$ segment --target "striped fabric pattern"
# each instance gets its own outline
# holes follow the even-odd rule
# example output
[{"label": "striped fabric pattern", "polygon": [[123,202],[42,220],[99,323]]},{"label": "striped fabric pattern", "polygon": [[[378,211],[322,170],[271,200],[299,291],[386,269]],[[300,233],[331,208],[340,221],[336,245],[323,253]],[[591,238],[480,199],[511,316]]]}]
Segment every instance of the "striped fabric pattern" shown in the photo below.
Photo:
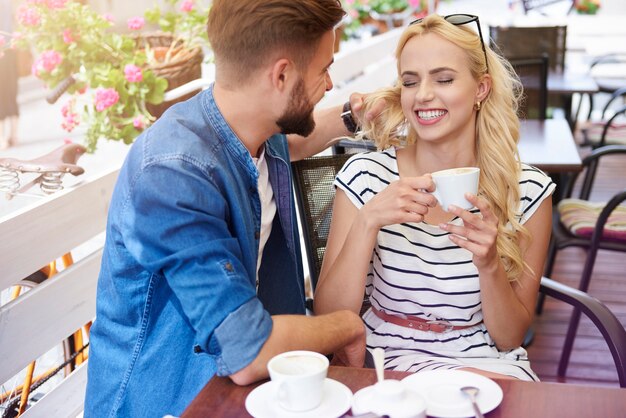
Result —
[{"label": "striped fabric pattern", "polygon": [[[569,199],[563,199],[557,206],[562,224],[573,234],[582,237],[591,238],[598,218],[607,202],[591,202],[584,200],[571,198]],[[619,241],[626,241],[626,205],[619,205],[613,210],[605,224],[602,235],[604,239]]]},{"label": "striped fabric pattern", "polygon": [[[595,144],[600,142],[606,121],[598,121],[589,123],[580,128],[586,143]],[[606,140],[606,144],[626,144],[626,123],[621,123],[613,122],[607,132],[605,140]]]},{"label": "striped fabric pattern", "polygon": [[[450,241],[447,233],[436,226],[422,222],[386,226],[380,230],[370,263],[366,292],[373,307],[391,314],[416,316],[429,320],[445,320],[454,325],[472,325],[482,321],[482,315],[478,274],[470,252],[457,246]],[[474,367],[514,376],[526,380],[535,380],[536,376],[530,368],[523,347],[504,353],[498,352],[483,323],[470,328],[439,333],[415,330],[384,322],[370,311],[363,316],[368,330],[368,348],[381,347],[386,350],[386,367],[390,369],[413,371],[442,368]],[[399,179],[395,148],[379,152],[358,153],[349,160],[337,176],[335,186],[343,190],[356,207],[360,208],[370,199],[392,182]],[[521,191],[520,212],[521,224],[530,218],[542,201],[552,193],[555,186],[542,171],[524,164],[519,186]],[[451,223],[460,224],[462,220],[455,218]]]}]

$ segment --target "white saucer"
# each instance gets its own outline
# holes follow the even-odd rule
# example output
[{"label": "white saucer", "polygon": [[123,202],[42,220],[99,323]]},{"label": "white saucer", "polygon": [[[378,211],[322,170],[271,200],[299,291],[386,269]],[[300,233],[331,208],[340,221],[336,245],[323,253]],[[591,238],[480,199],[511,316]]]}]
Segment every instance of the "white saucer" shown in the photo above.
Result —
[{"label": "white saucer", "polygon": [[314,409],[301,412],[296,412],[288,411],[279,406],[274,397],[275,391],[274,386],[274,382],[270,381],[263,384],[253,390],[247,397],[245,403],[246,410],[255,418],[336,418],[348,411],[351,405],[352,393],[348,387],[341,383],[332,379],[326,378],[324,382],[322,401],[320,405]]},{"label": "white saucer", "polygon": [[393,380],[387,380],[384,382],[391,382],[395,385],[383,392],[378,391],[377,384],[363,388],[355,393],[352,399],[352,414],[356,415],[369,413],[373,413],[379,416],[385,415],[392,418],[397,417],[411,417],[415,418],[419,417],[426,418],[426,403],[422,397],[415,391],[407,385],[402,382]]},{"label": "white saucer", "polygon": [[503,392],[499,385],[491,379],[475,373],[458,370],[436,370],[420,372],[409,376],[402,380],[407,386],[417,392],[425,399],[427,407],[426,411],[428,416],[443,418],[458,418],[475,416],[469,398],[459,389],[464,386],[474,386],[480,389],[476,399],[482,413],[486,413],[496,408],[503,399]]}]

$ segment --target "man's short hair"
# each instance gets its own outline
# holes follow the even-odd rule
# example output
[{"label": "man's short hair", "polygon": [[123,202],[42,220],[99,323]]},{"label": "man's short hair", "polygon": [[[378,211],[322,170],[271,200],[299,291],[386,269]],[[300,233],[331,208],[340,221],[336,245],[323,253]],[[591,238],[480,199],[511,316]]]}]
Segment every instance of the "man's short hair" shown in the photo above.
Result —
[{"label": "man's short hair", "polygon": [[316,51],[322,36],[337,25],[345,14],[339,0],[214,0],[209,15],[207,28],[209,40],[213,49],[218,72],[226,73],[230,82],[243,82],[251,74],[281,54],[292,60],[299,69],[305,69]]}]

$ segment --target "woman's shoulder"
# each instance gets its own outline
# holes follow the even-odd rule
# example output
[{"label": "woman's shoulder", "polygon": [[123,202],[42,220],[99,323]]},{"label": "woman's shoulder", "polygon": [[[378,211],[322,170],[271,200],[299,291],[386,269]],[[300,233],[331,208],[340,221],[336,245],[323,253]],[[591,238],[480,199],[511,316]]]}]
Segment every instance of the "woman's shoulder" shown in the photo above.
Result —
[{"label": "woman's shoulder", "polygon": [[352,171],[356,169],[361,170],[376,171],[384,171],[393,173],[397,173],[397,166],[396,153],[394,148],[389,148],[382,151],[369,151],[356,153],[348,159],[344,165],[342,171]]},{"label": "woman's shoulder", "polygon": [[550,177],[541,170],[533,166],[522,163],[519,182],[520,188],[520,211],[522,216],[521,221],[523,223],[530,218],[543,201],[553,193],[556,186]]},{"label": "woman's shoulder", "polygon": [[525,184],[530,182],[538,185],[542,187],[547,187],[552,183],[552,179],[548,175],[538,168],[521,162],[521,169],[520,173],[519,178],[520,185]]}]

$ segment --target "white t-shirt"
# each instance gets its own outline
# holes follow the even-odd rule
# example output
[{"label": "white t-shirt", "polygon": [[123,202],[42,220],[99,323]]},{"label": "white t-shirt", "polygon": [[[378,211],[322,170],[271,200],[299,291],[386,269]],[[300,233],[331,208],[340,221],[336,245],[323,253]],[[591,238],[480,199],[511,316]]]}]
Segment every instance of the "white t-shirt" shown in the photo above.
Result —
[{"label": "white t-shirt", "polygon": [[273,191],[269,178],[267,163],[265,156],[265,147],[258,158],[252,158],[259,173],[258,182],[258,191],[261,203],[261,226],[259,244],[259,250],[257,260],[257,269],[256,273],[257,281],[257,289],[258,287],[258,274],[264,247],[271,233],[273,220],[277,210],[274,198]]}]

